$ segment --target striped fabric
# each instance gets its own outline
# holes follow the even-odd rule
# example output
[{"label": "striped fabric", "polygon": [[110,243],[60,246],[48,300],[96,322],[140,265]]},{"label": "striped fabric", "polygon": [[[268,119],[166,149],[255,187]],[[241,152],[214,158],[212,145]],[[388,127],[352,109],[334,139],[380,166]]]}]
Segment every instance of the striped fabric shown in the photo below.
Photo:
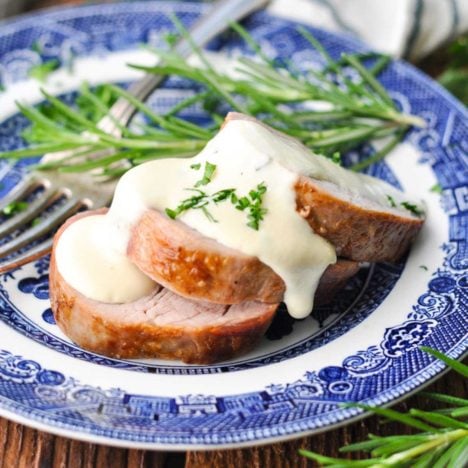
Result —
[{"label": "striped fabric", "polygon": [[[277,15],[334,31],[349,34],[357,37],[374,49],[395,56],[415,60],[423,57],[443,43],[459,35],[468,31],[468,0],[273,0],[269,9]],[[0,0],[0,17],[18,13],[26,7],[39,6],[43,3],[39,0]],[[88,0],[80,0],[83,2],[96,3]],[[65,2],[57,0],[57,4]],[[103,2],[112,0],[99,0]]]},{"label": "striped fabric", "polygon": [[356,36],[378,51],[413,60],[421,58],[429,53],[445,42],[468,31],[468,0],[274,0],[270,9],[278,15],[327,29]]}]

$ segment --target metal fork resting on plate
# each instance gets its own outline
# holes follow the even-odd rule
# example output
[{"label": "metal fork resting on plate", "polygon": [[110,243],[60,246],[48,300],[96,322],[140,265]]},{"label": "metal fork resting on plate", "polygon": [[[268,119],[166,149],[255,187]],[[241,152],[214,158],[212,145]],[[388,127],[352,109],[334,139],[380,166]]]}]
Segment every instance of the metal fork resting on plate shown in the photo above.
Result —
[{"label": "metal fork resting on plate", "polygon": [[[31,172],[0,201],[0,211],[12,203],[23,200],[37,190],[42,188],[42,193],[28,205],[26,209],[5,221],[0,227],[0,239],[20,229],[26,227],[31,221],[46,213],[47,209],[61,198],[66,198],[65,202],[38,222],[9,241],[0,246],[0,274],[41,257],[51,251],[52,241],[51,236],[56,228],[72,215],[83,208],[94,209],[105,206],[110,203],[116,183],[115,179],[97,183],[85,174],[68,174],[49,171]],[[202,16],[190,30],[190,34],[195,44],[201,47],[227,28],[230,22],[238,21],[267,4],[270,0],[223,0],[216,3],[206,15]],[[120,137],[120,131],[114,122],[118,122],[123,126],[127,126],[136,112],[136,108],[127,99],[119,98],[111,108],[108,115],[99,122],[100,129]],[[130,86],[129,93],[140,100],[146,100],[153,90],[157,88],[165,79],[161,76],[148,74]],[[175,46],[176,51],[187,58],[191,53],[193,47],[182,37]],[[49,154],[43,156],[42,160],[49,160],[57,155]]]}]

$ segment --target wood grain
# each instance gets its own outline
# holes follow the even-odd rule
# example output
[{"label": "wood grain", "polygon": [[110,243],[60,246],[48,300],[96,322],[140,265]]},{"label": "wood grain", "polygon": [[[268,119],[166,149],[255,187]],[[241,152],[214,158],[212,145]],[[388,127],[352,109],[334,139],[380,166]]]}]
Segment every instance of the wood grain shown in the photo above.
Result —
[{"label": "wood grain", "polygon": [[129,450],[87,443],[56,436],[14,423],[0,417],[0,468],[71,468],[88,468],[101,467],[124,468],[130,467],[135,468],[163,468],[170,455],[165,453],[139,450]]},{"label": "wood grain", "polygon": [[[408,429],[400,424],[392,423],[383,424],[378,417],[370,417],[338,429],[317,435],[287,442],[246,449],[205,452],[167,453],[139,450],[128,450],[81,442],[51,435],[0,418],[0,468],[177,468],[181,467],[190,468],[299,468],[315,465],[298,455],[298,450],[302,448],[337,457],[339,446],[365,439],[368,433],[376,433],[382,435],[394,433],[407,433]],[[430,386],[429,390],[465,397],[468,395],[467,381],[454,372],[450,372],[441,379]],[[423,409],[432,409],[434,404],[421,395],[416,395],[395,407],[402,410],[411,407],[419,407]],[[33,3],[35,7],[43,7],[61,4],[77,4],[86,2],[78,0],[40,0]],[[436,72],[430,67],[422,67],[433,76]]]},{"label": "wood grain", "polygon": [[[242,467],[257,468],[269,467],[273,468],[299,468],[314,465],[298,455],[297,451],[301,448],[332,456],[339,456],[338,447],[365,439],[368,433],[383,435],[409,433],[408,427],[395,423],[387,423],[383,424],[380,418],[373,416],[341,428],[306,438],[299,439],[289,442],[254,448],[239,450],[211,452],[188,452],[187,457],[186,468],[238,468]],[[430,386],[428,390],[464,397],[468,396],[468,381],[454,372],[451,372]],[[434,408],[434,403],[421,395],[416,395],[396,406],[395,409],[404,410],[413,407],[418,407],[422,409],[429,409]]]}]

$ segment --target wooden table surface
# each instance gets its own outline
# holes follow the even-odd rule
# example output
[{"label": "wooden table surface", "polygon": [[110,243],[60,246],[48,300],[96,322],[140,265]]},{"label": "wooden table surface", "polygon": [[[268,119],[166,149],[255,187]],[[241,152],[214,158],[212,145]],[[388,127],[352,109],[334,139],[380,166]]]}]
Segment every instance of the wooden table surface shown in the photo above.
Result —
[{"label": "wooden table surface", "polygon": [[[202,452],[172,453],[141,450],[129,450],[81,442],[49,434],[0,418],[0,468],[147,468],[245,468],[288,468],[315,466],[297,453],[302,448],[333,456],[338,456],[338,447],[364,439],[368,433],[384,435],[399,433],[408,433],[408,429],[400,424],[394,423],[383,424],[379,418],[372,416],[338,429],[313,436],[280,443],[246,449]],[[460,397],[468,396],[468,385],[466,380],[454,372],[450,372],[428,387],[428,390],[451,394]],[[423,396],[416,394],[394,407],[401,410],[413,407],[429,410],[434,404]],[[71,4],[86,3],[81,0],[40,0],[35,2],[35,7],[43,7],[61,4]],[[431,74],[433,70],[440,71],[443,64],[438,56],[435,60],[429,59],[422,64],[422,68]]]}]

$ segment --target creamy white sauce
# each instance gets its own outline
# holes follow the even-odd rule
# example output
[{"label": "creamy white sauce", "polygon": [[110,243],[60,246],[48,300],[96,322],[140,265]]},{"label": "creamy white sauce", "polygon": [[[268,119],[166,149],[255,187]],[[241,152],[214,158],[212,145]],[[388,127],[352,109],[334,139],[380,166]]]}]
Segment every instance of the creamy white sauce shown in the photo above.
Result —
[{"label": "creamy white sauce", "polygon": [[[209,218],[199,209],[188,210],[179,216],[180,220],[204,235],[246,254],[255,256],[275,271],[287,285],[284,300],[291,315],[297,318],[306,317],[312,309],[314,294],[320,278],[328,265],[336,262],[335,250],[331,244],[313,232],[309,225],[296,211],[295,183],[300,175],[311,176],[333,190],[333,184],[347,192],[352,202],[366,200],[376,209],[389,210],[387,195],[391,195],[397,203],[409,198],[381,180],[344,170],[324,157],[312,154],[299,143],[256,122],[233,119],[207,145],[201,153],[191,160],[169,159],[149,162],[130,170],[119,181],[109,213],[105,216],[88,217],[74,223],[60,238],[57,249],[57,265],[65,280],[89,298],[106,302],[128,302],[141,296],[155,286],[131,264],[125,255],[131,227],[146,209],[151,208],[163,211],[167,208],[175,209],[181,201],[195,195],[186,188],[192,188],[202,177],[206,161],[217,166],[209,184],[200,188],[209,195],[221,190],[233,188],[239,196],[244,196],[263,182],[267,188],[262,205],[267,211],[258,231],[247,226],[247,212],[236,210],[229,200],[216,204],[211,203],[206,207],[216,222]],[[198,171],[190,167],[198,162],[201,166]],[[401,214],[402,210],[394,209]]]},{"label": "creamy white sauce", "polygon": [[121,303],[134,301],[152,292],[156,287],[155,283],[140,271],[126,256],[122,244],[116,236],[114,227],[107,216],[101,215],[93,215],[85,217],[69,226],[62,234],[55,250],[57,268],[68,284],[89,298],[99,301],[110,303]]}]

